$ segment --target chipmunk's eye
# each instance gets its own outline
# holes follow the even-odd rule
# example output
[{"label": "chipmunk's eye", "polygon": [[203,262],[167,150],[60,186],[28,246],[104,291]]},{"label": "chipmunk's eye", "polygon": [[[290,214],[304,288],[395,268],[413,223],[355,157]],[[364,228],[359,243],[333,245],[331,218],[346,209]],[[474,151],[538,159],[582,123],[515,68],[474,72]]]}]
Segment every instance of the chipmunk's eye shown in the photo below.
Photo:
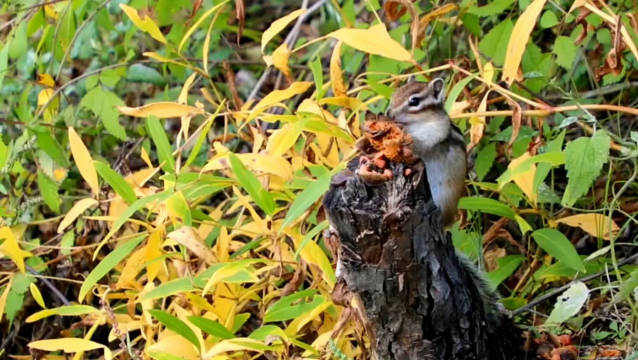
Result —
[{"label": "chipmunk's eye", "polygon": [[417,96],[411,96],[408,101],[408,105],[411,107],[415,107],[419,105],[421,100],[421,98]]}]

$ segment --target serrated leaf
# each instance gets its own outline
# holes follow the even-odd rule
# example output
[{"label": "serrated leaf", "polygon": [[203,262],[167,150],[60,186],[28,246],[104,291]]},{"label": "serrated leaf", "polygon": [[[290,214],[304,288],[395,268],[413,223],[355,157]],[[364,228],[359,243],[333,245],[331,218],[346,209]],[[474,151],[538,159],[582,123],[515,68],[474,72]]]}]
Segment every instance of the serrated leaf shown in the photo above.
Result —
[{"label": "serrated leaf", "polygon": [[170,330],[180,335],[186,339],[195,346],[199,352],[200,346],[199,341],[196,335],[193,331],[188,325],[178,318],[167,313],[163,311],[155,309],[148,309],[149,313],[163,324]]},{"label": "serrated leaf", "polygon": [[94,165],[97,171],[101,178],[105,180],[117,194],[121,196],[123,200],[130,204],[134,203],[137,199],[137,198],[133,189],[124,179],[121,175],[116,172],[107,164],[103,162],[99,161],[94,161]]},{"label": "serrated leaf", "polygon": [[566,206],[573,206],[578,199],[587,192],[595,179],[600,173],[603,166],[607,161],[609,153],[610,143],[610,139],[605,131],[599,130],[591,137],[582,137],[572,141],[567,144],[564,151],[565,155],[565,167],[567,170],[567,176],[569,180],[562,199],[562,204]]},{"label": "serrated leaf", "polygon": [[550,255],[566,265],[577,271],[584,272],[586,271],[584,264],[577,252],[574,246],[562,233],[555,229],[544,228],[533,231],[532,236],[537,244]]},{"label": "serrated leaf", "polygon": [[140,244],[144,238],[144,236],[139,236],[123,244],[118,247],[111,252],[98,263],[89,274],[84,281],[79,291],[78,299],[79,303],[83,301],[86,295],[99,280],[103,277],[125,258]]},{"label": "serrated leaf", "polygon": [[574,42],[571,38],[564,36],[558,36],[555,41],[553,51],[557,56],[556,62],[561,66],[566,69],[570,70],[572,67],[575,58],[578,51],[578,47],[574,43]]},{"label": "serrated leaf", "polygon": [[109,133],[121,140],[125,140],[127,138],[125,129],[118,121],[119,116],[116,107],[119,106],[124,105],[123,101],[114,93],[105,89],[101,86],[96,86],[87,93],[82,99],[79,105],[80,107],[84,107],[90,110],[101,119],[104,126]]}]

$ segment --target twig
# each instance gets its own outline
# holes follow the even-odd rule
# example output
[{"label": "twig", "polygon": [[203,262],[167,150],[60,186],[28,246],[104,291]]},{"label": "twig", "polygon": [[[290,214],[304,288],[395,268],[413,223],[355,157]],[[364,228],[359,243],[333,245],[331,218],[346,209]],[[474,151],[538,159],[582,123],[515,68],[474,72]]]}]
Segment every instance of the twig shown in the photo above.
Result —
[{"label": "twig", "polygon": [[[577,93],[576,95],[580,98],[590,98],[609,94],[624,90],[628,88],[637,87],[638,85],[638,81],[634,81],[632,82],[628,82],[606,86],[601,88]],[[547,96],[547,100],[553,100],[566,98],[566,96],[558,94]]]},{"label": "twig", "polygon": [[[322,6],[327,0],[319,0],[309,8],[308,8],[306,12],[299,17],[293,28],[284,41],[285,43],[290,45],[292,38],[297,36],[301,25],[308,17]],[[256,98],[257,95],[263,86],[266,80],[270,73],[271,68],[267,67],[246,100],[247,102]],[[304,5],[307,5],[307,0],[304,0]]]},{"label": "twig", "polygon": [[[529,311],[534,307],[566,290],[572,285],[577,282],[587,282],[599,277],[607,271],[602,271],[597,273],[574,280],[560,287],[556,288],[545,294],[531,301],[527,304],[511,312],[511,316],[516,316]],[[638,252],[621,260],[618,264],[619,267],[638,259]]]},{"label": "twig", "polygon": [[106,0],[101,3],[93,13],[86,19],[84,21],[80,26],[75,32],[73,37],[66,50],[60,63],[55,79],[58,80],[60,76],[65,62],[70,53],[75,42],[77,38],[82,31],[86,26],[111,0]]},{"label": "twig", "polygon": [[41,280],[61,302],[65,305],[70,305],[70,303],[68,299],[49,281],[45,278],[41,277],[39,277],[40,274],[34,269],[26,264],[26,270],[27,268],[28,272],[34,275],[37,275],[39,280]]}]

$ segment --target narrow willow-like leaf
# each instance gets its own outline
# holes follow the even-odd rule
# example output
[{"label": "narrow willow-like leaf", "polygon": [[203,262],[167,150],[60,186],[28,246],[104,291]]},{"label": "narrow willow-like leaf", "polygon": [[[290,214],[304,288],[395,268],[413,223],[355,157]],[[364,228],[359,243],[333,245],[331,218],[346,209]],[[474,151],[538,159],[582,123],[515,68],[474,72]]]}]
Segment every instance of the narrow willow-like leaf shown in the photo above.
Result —
[{"label": "narrow willow-like leaf", "polygon": [[94,164],[97,171],[101,178],[105,180],[117,194],[121,196],[123,200],[130,204],[134,203],[137,199],[134,191],[131,186],[127,183],[121,175],[116,172],[107,164],[103,162],[99,161],[94,161]]},{"label": "narrow willow-like leaf", "polygon": [[219,337],[223,339],[230,339],[235,337],[228,329],[218,322],[213,320],[197,316],[189,316],[188,319],[190,322],[205,332],[211,335]]},{"label": "narrow willow-like leaf", "polygon": [[174,172],[175,168],[175,163],[169,141],[164,129],[161,124],[159,118],[151,114],[146,121],[148,131],[157,149],[160,162],[162,162],[162,168],[167,172]]},{"label": "narrow willow-like leaf", "polygon": [[141,243],[145,236],[139,236],[118,247],[105,257],[100,262],[89,274],[82,284],[78,296],[79,302],[82,302],[86,295],[95,284],[125,258]]},{"label": "narrow willow-like leaf", "polygon": [[151,315],[157,319],[169,329],[180,335],[190,342],[196,347],[199,352],[200,346],[198,339],[196,335],[190,327],[185,323],[181,320],[163,311],[155,309],[150,309],[149,312]]}]

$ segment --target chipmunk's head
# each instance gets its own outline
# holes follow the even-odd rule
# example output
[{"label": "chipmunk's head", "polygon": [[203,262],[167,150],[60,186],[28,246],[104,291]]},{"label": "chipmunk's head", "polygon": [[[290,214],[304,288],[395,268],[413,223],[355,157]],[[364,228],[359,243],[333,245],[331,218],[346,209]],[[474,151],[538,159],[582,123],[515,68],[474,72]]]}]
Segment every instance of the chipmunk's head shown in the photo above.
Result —
[{"label": "chipmunk's head", "polygon": [[[405,85],[396,90],[392,96],[387,114],[395,121],[401,124],[408,125],[415,123],[427,121],[435,121],[439,120],[437,116],[426,116],[429,115],[434,115],[441,112],[444,114],[444,101],[445,97],[444,80],[440,78],[436,78],[428,83],[423,83],[411,80]],[[448,119],[444,115],[443,118]]]}]

